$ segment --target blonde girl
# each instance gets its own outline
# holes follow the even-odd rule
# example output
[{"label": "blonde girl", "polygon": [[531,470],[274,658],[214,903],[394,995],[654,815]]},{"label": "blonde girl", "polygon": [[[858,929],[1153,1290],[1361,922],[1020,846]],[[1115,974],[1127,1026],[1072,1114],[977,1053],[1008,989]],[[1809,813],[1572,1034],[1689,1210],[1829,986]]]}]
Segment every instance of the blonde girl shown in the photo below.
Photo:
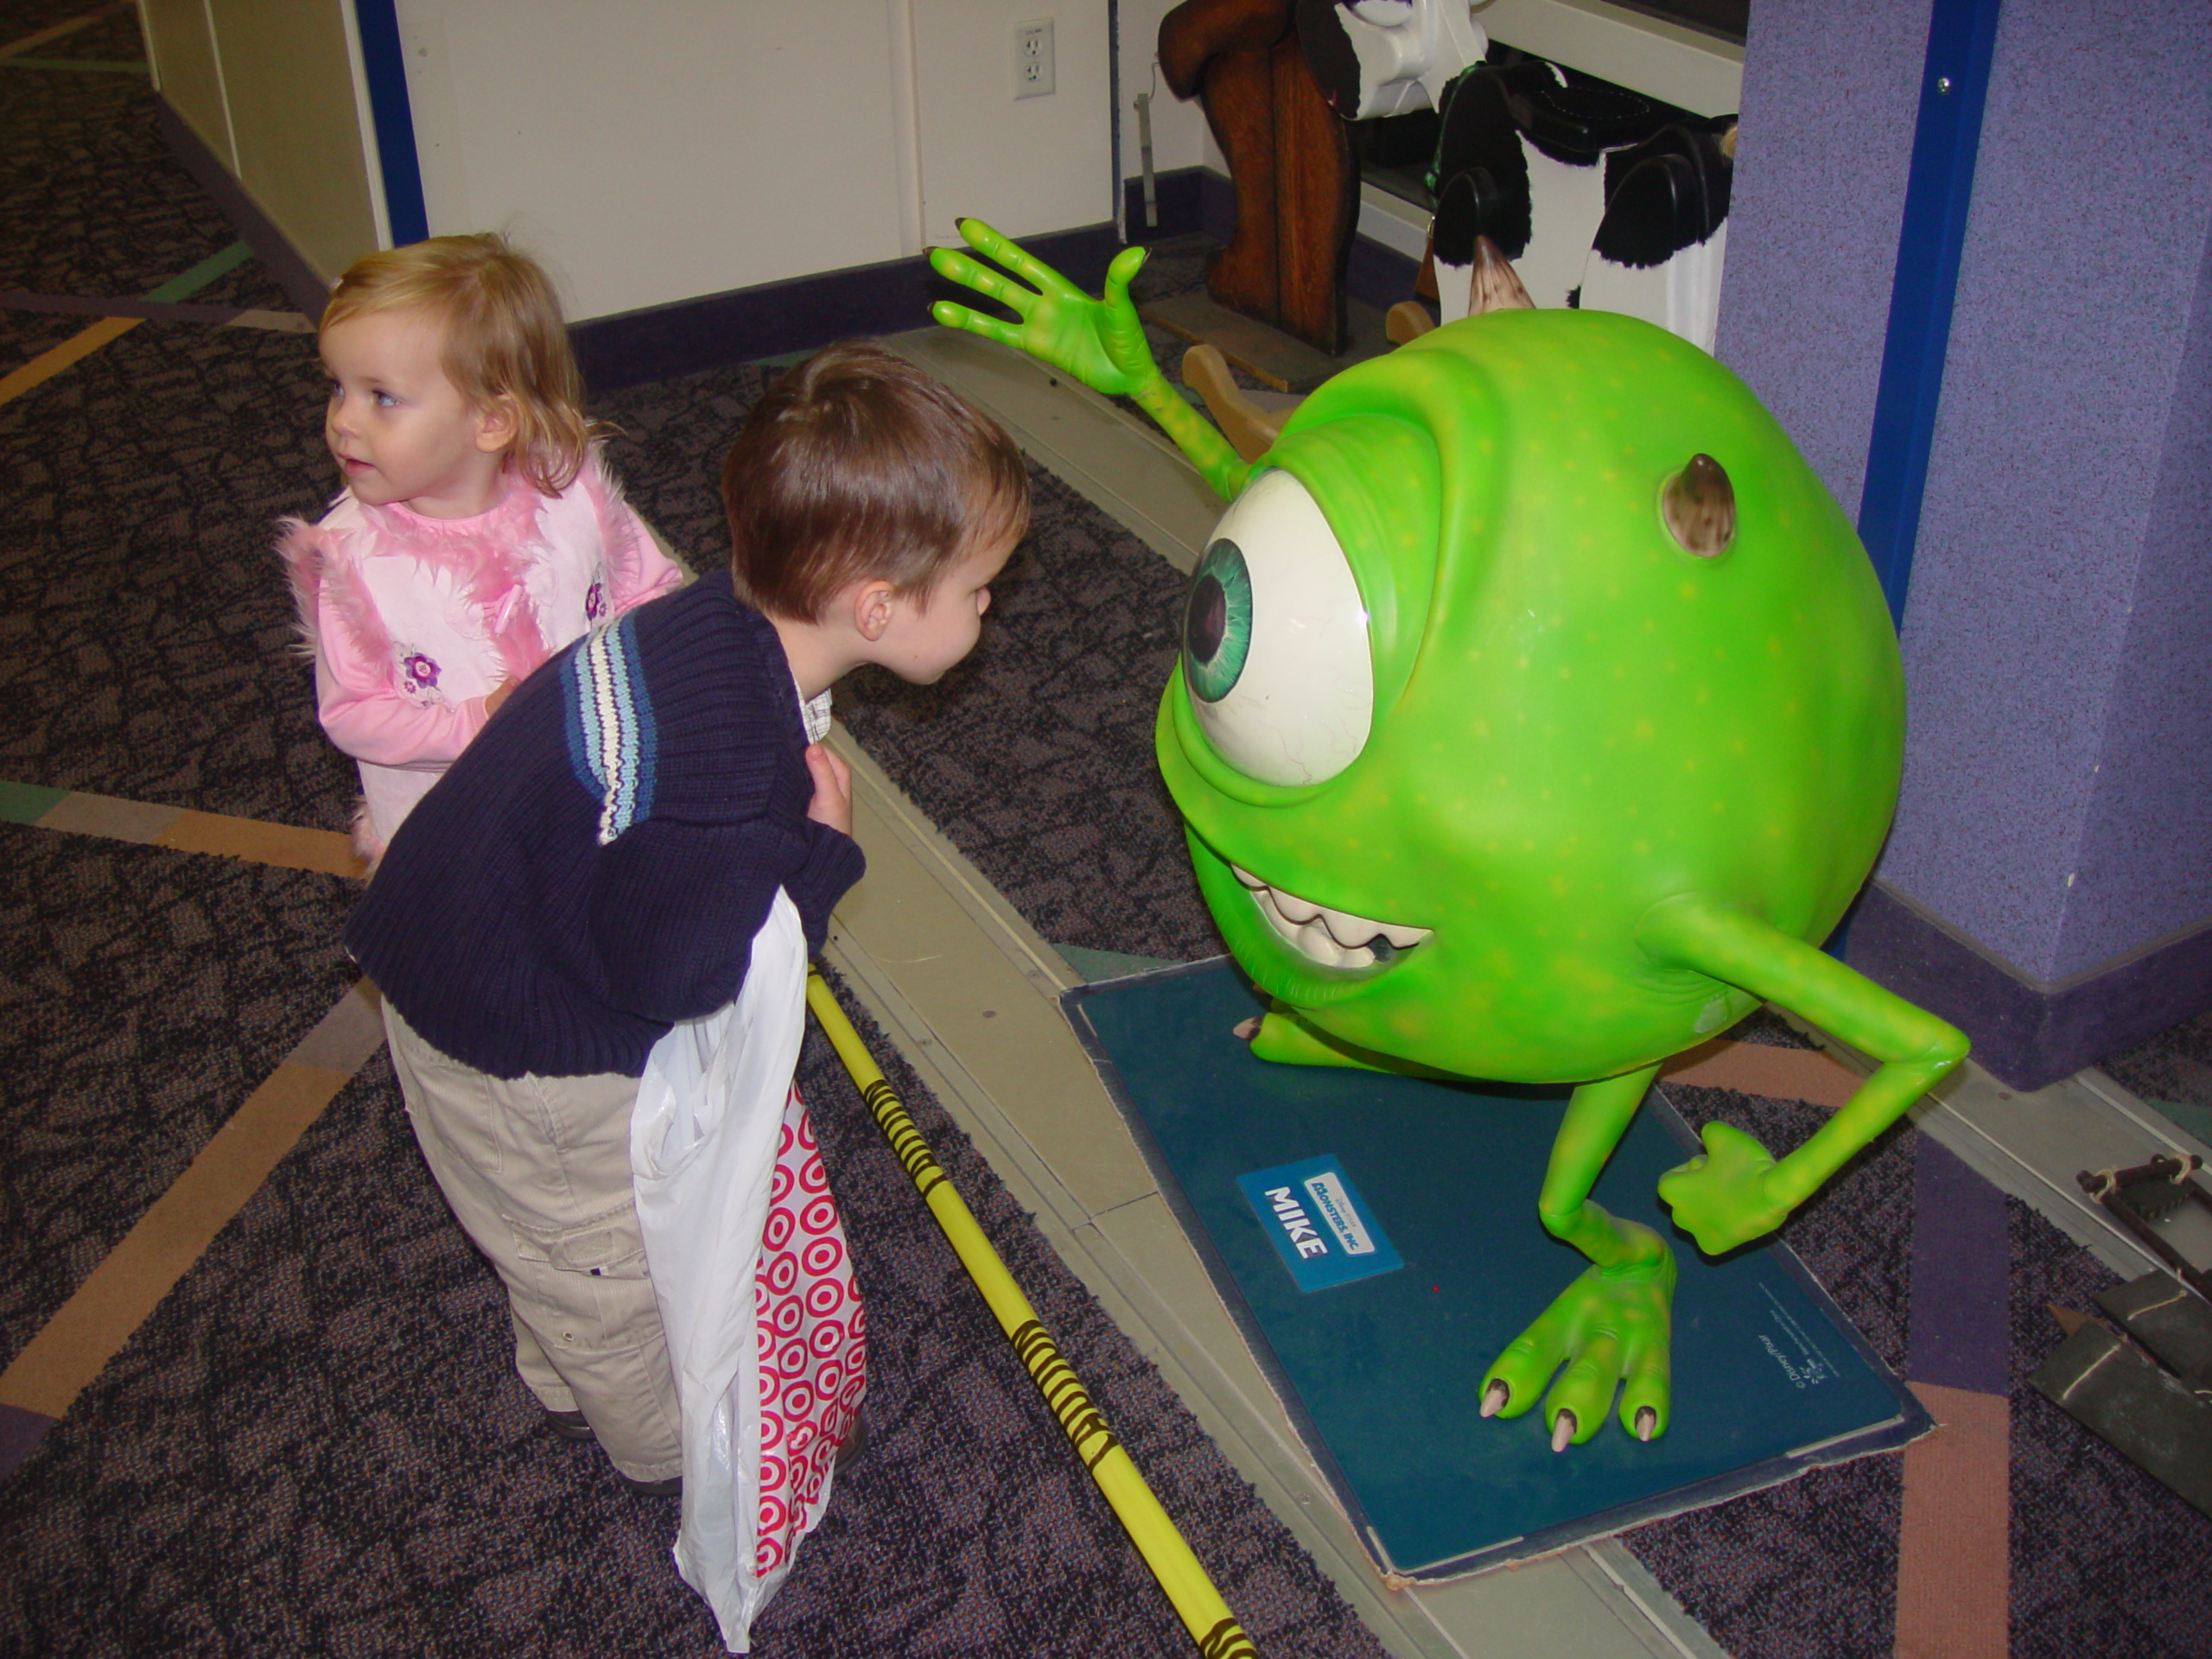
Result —
[{"label": "blonde girl", "polygon": [[359,762],[364,799],[354,823],[356,847],[372,865],[403,820],[524,677],[592,626],[677,586],[683,578],[621,496],[582,410],[582,385],[554,292],[543,270],[496,234],[441,237],[361,258],[336,283],[320,323],[319,343],[329,387],[323,432],[345,487],[319,524],[287,520],[280,544],[315,669],[319,717],[330,740]]}]

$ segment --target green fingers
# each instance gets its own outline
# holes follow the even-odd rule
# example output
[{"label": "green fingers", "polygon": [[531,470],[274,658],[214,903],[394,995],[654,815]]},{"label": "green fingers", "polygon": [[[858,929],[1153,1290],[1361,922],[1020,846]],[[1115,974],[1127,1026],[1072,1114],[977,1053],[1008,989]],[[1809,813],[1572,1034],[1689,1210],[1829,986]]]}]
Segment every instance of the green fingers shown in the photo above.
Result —
[{"label": "green fingers", "polygon": [[1661,1245],[1655,1259],[1621,1268],[1591,1267],[1565,1289],[1525,1332],[1510,1344],[1483,1377],[1480,1409],[1484,1416],[1516,1417],[1541,1402],[1554,1452],[1590,1440],[1614,1405],[1623,1430],[1645,1441],[1663,1433],[1670,1415],[1670,1313],[1676,1272],[1672,1256]]},{"label": "green fingers", "polygon": [[1092,299],[1014,243],[976,219],[958,221],[963,240],[1004,271],[992,269],[957,249],[932,249],[929,262],[937,274],[1013,311],[1016,321],[1008,322],[948,300],[934,302],[931,314],[939,324],[971,332],[1035,358],[1105,396],[1129,396],[1155,420],[1219,494],[1230,498],[1241,488],[1249,469],[1223,437],[1173,391],[1159,371],[1127,289],[1147,255],[1142,247],[1126,248],[1109,264],[1101,298]]},{"label": "green fingers", "polygon": [[933,249],[929,262],[938,274],[1012,310],[1019,321],[1010,324],[947,301],[932,305],[932,316],[942,324],[968,330],[1022,351],[1106,395],[1135,395],[1141,385],[1161,378],[1126,291],[1146,256],[1145,249],[1132,247],[1117,255],[1109,269],[1103,297],[1094,301],[1007,238],[975,219],[961,219],[958,228],[970,246],[1013,275],[1003,275],[957,250]]},{"label": "green fingers", "polygon": [[1716,1256],[1776,1230],[1787,1217],[1791,1206],[1776,1193],[1771,1178],[1775,1161],[1753,1137],[1723,1122],[1707,1123],[1701,1135],[1705,1153],[1662,1176],[1656,1185],[1659,1198],[1670,1207],[1675,1224],[1689,1233],[1703,1253]]},{"label": "green fingers", "polygon": [[1542,1401],[1555,1452],[1596,1433],[1617,1393],[1623,1428],[1643,1440],[1663,1432],[1669,1415],[1670,1311],[1676,1270],[1672,1255],[1653,1229],[1614,1217],[1589,1198],[1592,1187],[1630,1121],[1656,1070],[1649,1066],[1579,1086],[1573,1092],[1550,1154],[1538,1208],[1545,1228],[1593,1262],[1491,1365],[1482,1382],[1480,1414],[1515,1416]]}]

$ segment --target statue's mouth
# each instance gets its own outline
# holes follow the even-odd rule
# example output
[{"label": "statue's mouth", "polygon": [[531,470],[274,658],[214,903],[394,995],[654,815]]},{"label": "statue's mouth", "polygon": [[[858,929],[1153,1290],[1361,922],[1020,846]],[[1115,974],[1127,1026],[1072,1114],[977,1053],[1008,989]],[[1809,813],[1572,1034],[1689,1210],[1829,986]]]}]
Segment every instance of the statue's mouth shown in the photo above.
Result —
[{"label": "statue's mouth", "polygon": [[1274,887],[1233,862],[1230,867],[1275,933],[1300,955],[1320,966],[1344,969],[1367,969],[1386,964],[1430,938],[1431,930],[1383,922],[1324,906]]}]

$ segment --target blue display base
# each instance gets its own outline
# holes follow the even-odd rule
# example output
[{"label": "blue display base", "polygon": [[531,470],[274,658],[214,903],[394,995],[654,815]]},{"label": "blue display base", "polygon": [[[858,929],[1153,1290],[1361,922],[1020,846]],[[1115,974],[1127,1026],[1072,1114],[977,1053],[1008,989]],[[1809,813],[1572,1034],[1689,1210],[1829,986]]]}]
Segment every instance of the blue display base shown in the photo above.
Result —
[{"label": "blue display base", "polygon": [[1209,1270],[1380,1570],[1408,1580],[1445,1579],[1522,1560],[1788,1479],[1808,1467],[1901,1446],[1932,1424],[1788,1250],[1774,1244],[1709,1261],[1671,1225],[1653,1190],[1659,1175],[1683,1160],[1689,1132],[1655,1089],[1605,1172],[1594,1195],[1613,1214],[1651,1224],[1673,1243],[1681,1273],[1674,1311],[1674,1419],[1663,1437],[1641,1444],[1611,1420],[1592,1441],[1554,1455],[1540,1411],[1508,1421],[1478,1416],[1478,1381],[1491,1362],[1586,1264],[1541,1230],[1534,1205],[1568,1089],[1442,1084],[1347,1070],[1274,1065],[1255,1059],[1231,1029],[1264,1005],[1226,958],[1078,988],[1063,1001]]}]

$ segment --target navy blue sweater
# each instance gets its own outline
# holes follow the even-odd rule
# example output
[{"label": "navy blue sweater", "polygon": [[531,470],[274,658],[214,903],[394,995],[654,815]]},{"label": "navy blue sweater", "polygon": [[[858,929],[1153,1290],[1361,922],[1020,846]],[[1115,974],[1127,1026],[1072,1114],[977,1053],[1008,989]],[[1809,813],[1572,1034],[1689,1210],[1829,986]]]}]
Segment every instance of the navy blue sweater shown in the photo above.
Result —
[{"label": "navy blue sweater", "polygon": [[770,622],[736,598],[721,570],[585,637],[521,684],[400,828],[346,931],[346,948],[420,1036],[461,1063],[495,1077],[641,1074],[651,1046],[677,1021],[710,1014],[737,995],[757,932],[780,885],[798,906],[810,950],[821,948],[830,909],[864,868],[857,843],[804,816],[813,791],[794,679]]}]

